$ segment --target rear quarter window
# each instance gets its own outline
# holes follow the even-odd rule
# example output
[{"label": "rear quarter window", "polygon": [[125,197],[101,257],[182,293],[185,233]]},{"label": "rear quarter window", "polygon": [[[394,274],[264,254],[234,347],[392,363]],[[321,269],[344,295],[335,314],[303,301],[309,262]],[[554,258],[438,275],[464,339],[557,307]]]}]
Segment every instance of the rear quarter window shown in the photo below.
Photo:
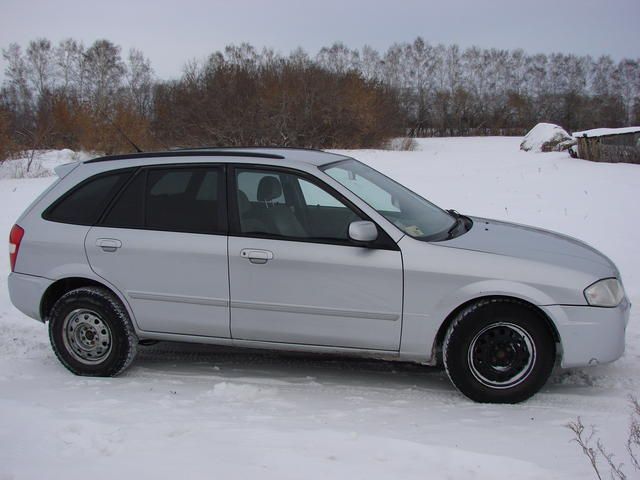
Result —
[{"label": "rear quarter window", "polygon": [[130,175],[132,170],[121,170],[113,173],[99,174],[84,181],[56,200],[43,214],[44,219],[56,222],[83,225],[92,225],[96,223],[109,202],[124,184]]}]

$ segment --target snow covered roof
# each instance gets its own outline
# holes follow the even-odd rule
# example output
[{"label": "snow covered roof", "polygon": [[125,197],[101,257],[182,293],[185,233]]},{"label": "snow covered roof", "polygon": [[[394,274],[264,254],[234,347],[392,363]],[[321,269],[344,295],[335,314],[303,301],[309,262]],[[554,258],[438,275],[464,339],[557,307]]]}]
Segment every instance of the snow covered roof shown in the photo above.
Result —
[{"label": "snow covered roof", "polygon": [[602,128],[594,129],[583,131],[573,133],[573,137],[577,138],[580,137],[598,137],[602,136],[624,134],[640,132],[640,125],[635,127],[613,128]]}]

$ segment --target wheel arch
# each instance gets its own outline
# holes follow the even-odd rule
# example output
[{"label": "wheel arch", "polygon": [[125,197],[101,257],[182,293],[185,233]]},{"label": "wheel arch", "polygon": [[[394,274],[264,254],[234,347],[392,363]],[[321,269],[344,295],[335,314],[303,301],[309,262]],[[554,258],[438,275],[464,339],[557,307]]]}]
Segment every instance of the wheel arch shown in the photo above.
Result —
[{"label": "wheel arch", "polygon": [[447,331],[460,312],[466,308],[478,302],[486,300],[504,300],[519,304],[535,312],[545,324],[552,336],[556,344],[561,346],[557,349],[557,354],[561,355],[562,351],[561,347],[562,344],[560,335],[554,322],[543,309],[527,300],[518,297],[507,295],[485,295],[470,299],[459,305],[447,315],[437,331],[432,348],[432,354],[431,358],[435,360],[435,364],[442,364],[442,347]]},{"label": "wheel arch", "polygon": [[39,308],[40,318],[46,322],[49,314],[54,305],[59,298],[66,293],[72,290],[83,287],[99,287],[108,291],[120,300],[132,319],[134,318],[127,302],[123,299],[121,293],[103,282],[91,278],[80,276],[71,276],[56,280],[46,289],[41,299]]}]

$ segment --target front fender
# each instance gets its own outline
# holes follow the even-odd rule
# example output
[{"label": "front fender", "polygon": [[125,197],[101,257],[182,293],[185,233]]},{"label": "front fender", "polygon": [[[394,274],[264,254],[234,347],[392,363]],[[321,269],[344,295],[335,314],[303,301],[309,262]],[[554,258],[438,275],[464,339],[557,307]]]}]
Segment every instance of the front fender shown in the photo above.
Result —
[{"label": "front fender", "polygon": [[556,303],[547,293],[530,285],[524,283],[507,280],[484,280],[467,284],[456,290],[451,292],[443,297],[435,306],[435,313],[439,315],[448,312],[444,315],[443,319],[456,308],[463,304],[480,297],[501,296],[513,297],[538,306],[543,305],[551,305]]},{"label": "front fender", "polygon": [[403,331],[401,347],[401,356],[408,360],[432,364],[436,361],[433,355],[437,335],[440,328],[450,314],[462,305],[477,299],[489,297],[509,297],[518,299],[537,306],[554,304],[552,298],[542,291],[526,284],[504,280],[485,280],[470,283],[449,292],[441,298],[427,310],[420,311],[419,305],[405,305],[405,312],[403,316]]},{"label": "front fender", "polygon": [[592,278],[580,272],[574,272],[555,265],[543,264],[529,260],[426,243],[404,237],[399,243],[403,254],[404,280],[403,322],[400,355],[407,360],[433,364],[432,351],[439,330],[449,315],[463,304],[478,298],[494,296],[512,297],[537,306],[560,304],[582,305],[586,303],[581,291],[573,285],[587,285]]}]

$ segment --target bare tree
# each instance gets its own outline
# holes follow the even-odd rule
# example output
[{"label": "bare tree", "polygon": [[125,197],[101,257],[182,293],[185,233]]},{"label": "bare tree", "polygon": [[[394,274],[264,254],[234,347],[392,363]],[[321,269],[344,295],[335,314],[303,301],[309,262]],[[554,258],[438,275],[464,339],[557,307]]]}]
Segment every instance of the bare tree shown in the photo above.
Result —
[{"label": "bare tree", "polygon": [[39,98],[43,97],[53,89],[55,60],[54,59],[54,51],[50,41],[46,39],[40,39],[30,42],[26,51],[26,56],[25,60],[27,67],[27,76],[34,88],[36,94]]},{"label": "bare tree", "polygon": [[617,87],[621,95],[626,111],[626,123],[631,124],[633,120],[633,113],[635,104],[640,96],[640,62],[637,60],[627,59],[623,59],[618,64],[616,73]]},{"label": "bare tree", "polygon": [[126,79],[129,92],[133,104],[139,115],[144,117],[150,115],[152,107],[153,71],[149,59],[145,57],[143,53],[136,49],[130,49],[128,57],[128,62],[126,72]]},{"label": "bare tree", "polygon": [[101,111],[108,111],[113,104],[115,96],[122,86],[123,77],[126,69],[120,55],[120,47],[119,47],[107,40],[98,40],[85,52],[83,65],[86,75],[88,92],[90,96],[90,100],[94,108]]},{"label": "bare tree", "polygon": [[58,79],[61,91],[64,95],[69,94],[74,89],[78,94],[82,94],[84,81],[83,68],[84,46],[80,43],[70,38],[60,42],[56,48],[54,54]]},{"label": "bare tree", "polygon": [[345,73],[352,70],[359,70],[360,60],[359,51],[349,49],[346,45],[341,42],[337,42],[329,47],[323,47],[319,52],[316,58],[317,64],[322,68],[335,73]]},{"label": "bare tree", "polygon": [[373,81],[374,80],[380,80],[382,77],[382,63],[379,52],[369,45],[365,45],[362,49],[360,55],[360,69],[362,74],[365,79]]},{"label": "bare tree", "polygon": [[33,97],[33,93],[28,80],[28,70],[21,48],[18,44],[13,43],[6,49],[2,49],[3,57],[7,64],[5,71],[5,92],[4,96],[6,101],[14,110],[18,118],[24,118],[31,113]]},{"label": "bare tree", "polygon": [[[419,36],[411,42],[398,43],[381,52],[367,45],[358,51],[339,41],[321,49],[314,57],[297,48],[286,57],[267,47],[259,50],[247,43],[232,45],[211,54],[204,62],[188,61],[178,82],[161,82],[154,77],[149,59],[139,50],[131,50],[123,61],[120,47],[107,40],[99,40],[88,48],[70,38],[53,47],[47,38],[30,41],[25,49],[14,43],[1,51],[6,62],[5,80],[0,90],[0,102],[13,144],[25,149],[33,147],[35,137],[43,148],[60,146],[98,148],[108,152],[129,147],[112,124],[115,119],[125,125],[128,132],[148,145],[168,137],[158,134],[167,128],[159,123],[160,118],[182,133],[180,139],[234,144],[247,142],[326,145],[345,144],[344,136],[332,128],[346,123],[352,135],[366,143],[365,136],[378,139],[381,130],[365,123],[365,113],[377,108],[395,133],[415,136],[444,135],[523,134],[540,120],[558,123],[571,130],[605,126],[618,127],[640,122],[640,60],[626,58],[615,64],[608,55],[597,59],[560,53],[529,55],[521,50],[484,49],[475,46],[462,50],[456,45],[431,45]],[[189,108],[202,112],[186,114],[179,102],[189,103],[194,91],[208,100],[207,108],[196,102]],[[199,123],[207,126],[207,133],[191,134],[200,130]],[[321,77],[327,82],[323,90],[317,83]],[[178,124],[170,113],[185,124]],[[331,90],[335,98],[326,97]]]}]

